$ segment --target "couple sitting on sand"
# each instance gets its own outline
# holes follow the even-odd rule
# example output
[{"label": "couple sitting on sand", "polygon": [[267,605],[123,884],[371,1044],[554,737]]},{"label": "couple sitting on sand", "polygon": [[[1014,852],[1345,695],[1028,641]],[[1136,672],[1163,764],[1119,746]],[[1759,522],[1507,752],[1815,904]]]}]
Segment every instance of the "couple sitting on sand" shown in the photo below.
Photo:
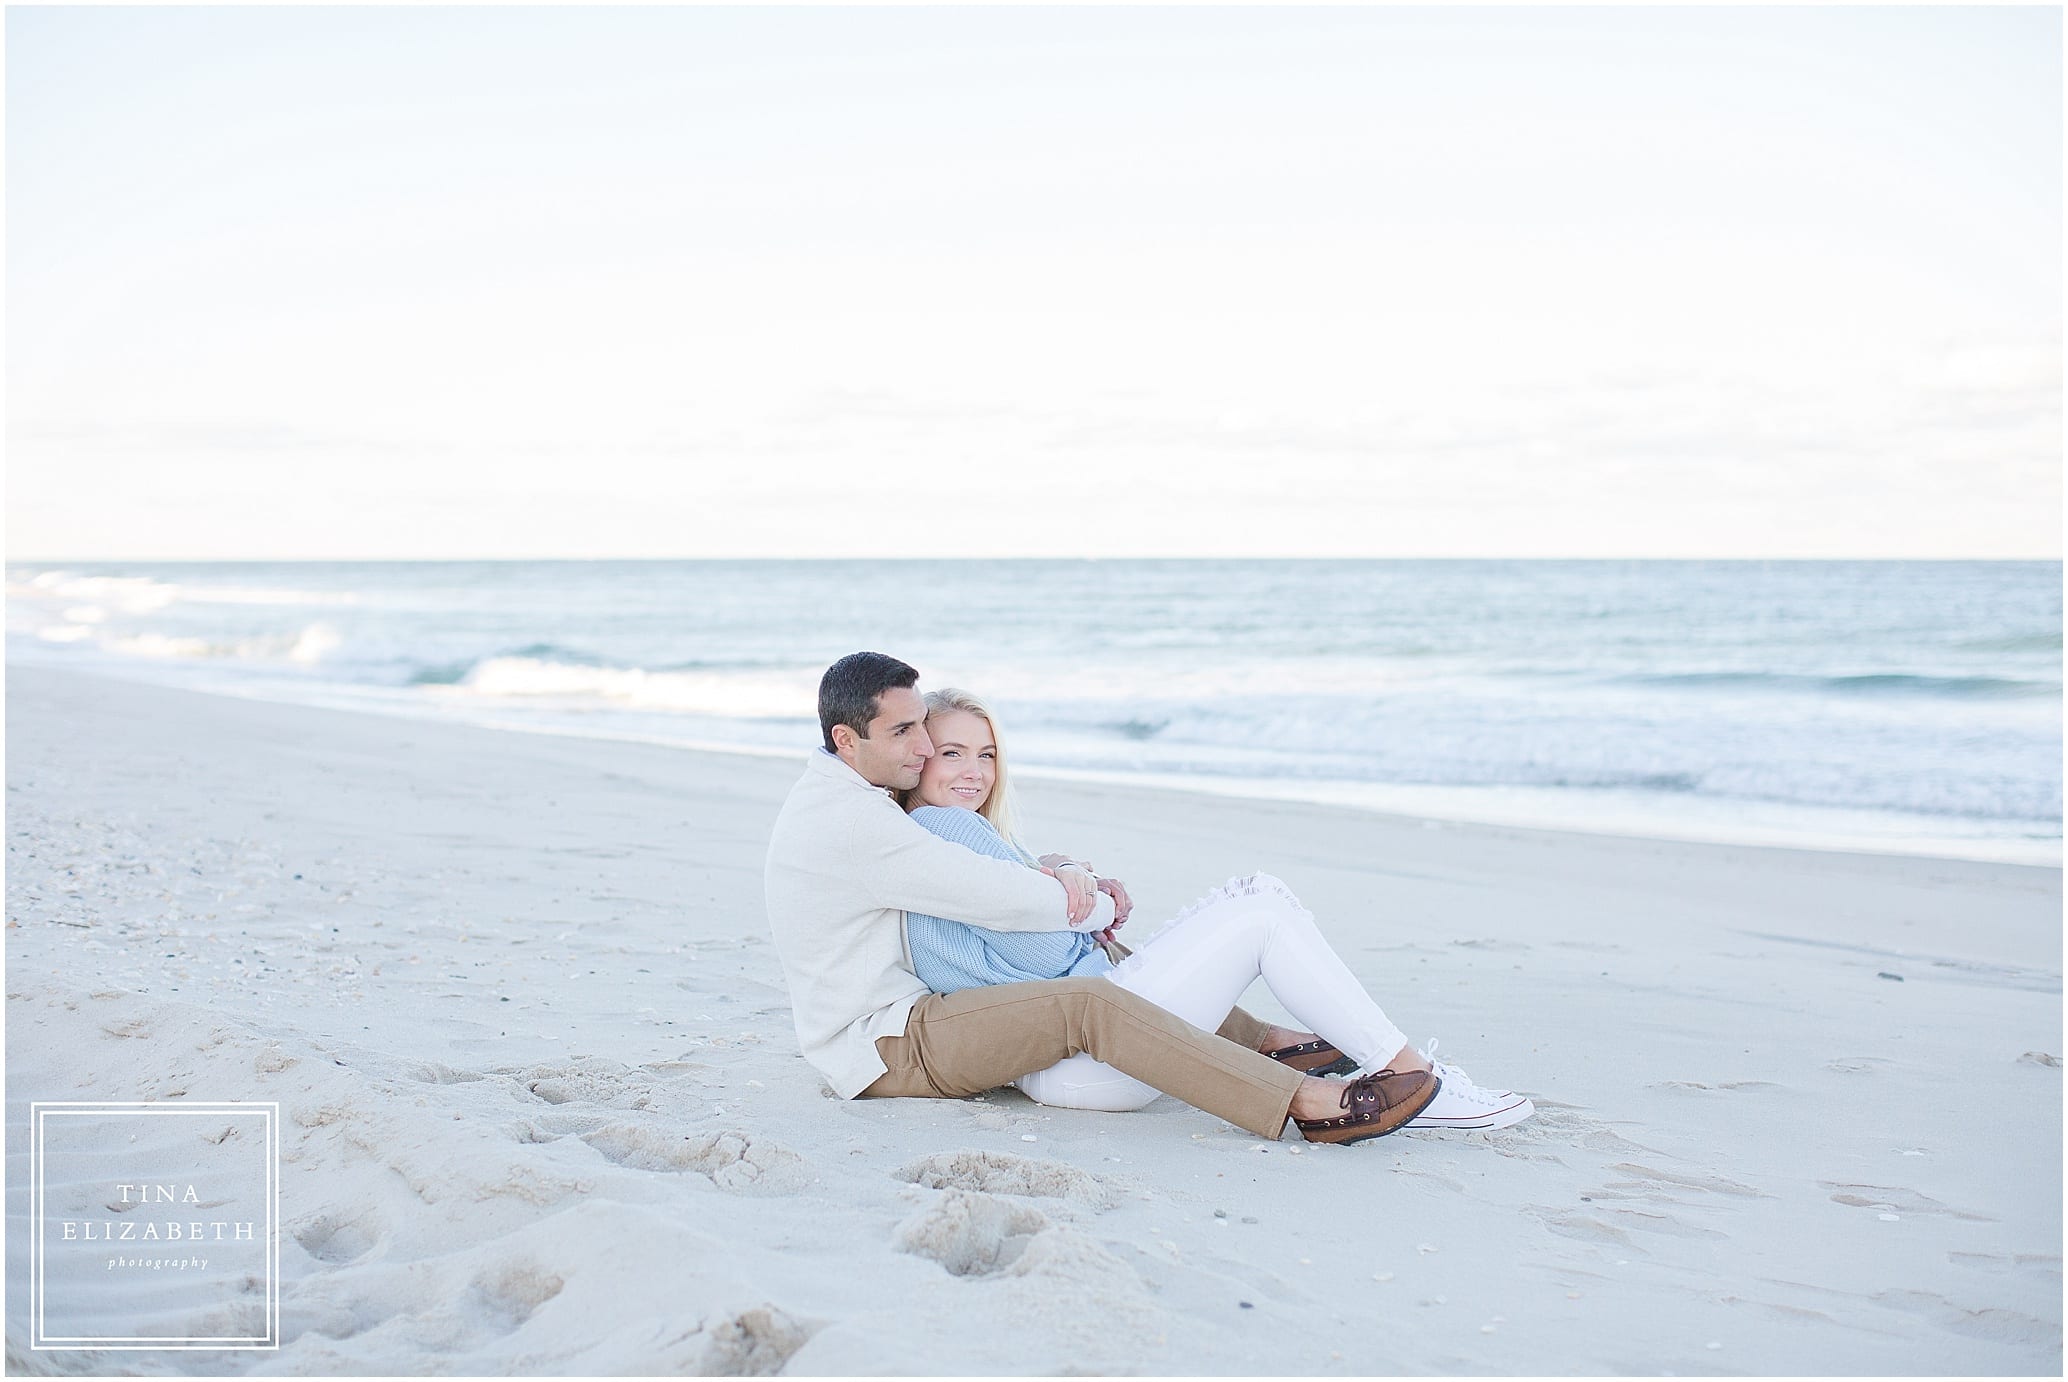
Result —
[{"label": "couple sitting on sand", "polygon": [[[1365,992],[1285,884],[1265,873],[1230,879],[1131,950],[1113,938],[1132,910],[1125,886],[1061,855],[1030,857],[1014,839],[1004,751],[994,714],[972,695],[950,690],[919,696],[915,669],[881,653],[842,657],[823,674],[818,701],[824,742],[780,810],[766,862],[766,901],[803,1052],[841,1097],[965,1097],[1010,1083],[1044,1105],[1126,1112],[1167,1093],[1267,1139],[1279,1137],[1289,1116],[1308,1141],[1349,1142],[1385,1135],[1403,1126],[1480,1129],[1509,1126],[1535,1111],[1526,1097],[1477,1087],[1462,1071],[1415,1049]],[[1309,1033],[1271,1027],[1233,1005],[1259,976]]]}]

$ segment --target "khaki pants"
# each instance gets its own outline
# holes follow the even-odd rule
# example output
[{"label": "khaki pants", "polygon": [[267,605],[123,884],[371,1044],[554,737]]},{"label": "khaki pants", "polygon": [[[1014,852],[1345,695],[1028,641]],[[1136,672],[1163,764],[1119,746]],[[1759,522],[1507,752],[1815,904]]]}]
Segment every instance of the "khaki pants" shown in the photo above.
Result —
[{"label": "khaki pants", "polygon": [[[1083,1051],[1163,1092],[1265,1138],[1279,1137],[1303,1075],[1257,1052],[1267,1026],[1238,1007],[1215,1034],[1208,1034],[1098,975],[978,987],[923,997],[911,1009],[903,1035],[877,1038],[876,1047],[888,1070],[861,1097],[969,1097]],[[1115,943],[1107,951],[1117,960],[1127,950]]]}]

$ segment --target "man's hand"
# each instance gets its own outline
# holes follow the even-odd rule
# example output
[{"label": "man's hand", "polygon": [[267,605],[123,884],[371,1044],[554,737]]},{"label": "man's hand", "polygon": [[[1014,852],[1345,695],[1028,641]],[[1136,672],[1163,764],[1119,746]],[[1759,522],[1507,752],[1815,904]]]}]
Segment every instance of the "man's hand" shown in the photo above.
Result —
[{"label": "man's hand", "polygon": [[1094,907],[1098,890],[1094,876],[1084,866],[1077,864],[1066,864],[1061,866],[1043,866],[1042,871],[1062,883],[1066,891],[1068,924],[1074,927],[1090,915]]},{"label": "man's hand", "polygon": [[[1131,899],[1121,881],[1114,878],[1102,877],[1097,880],[1097,889],[1114,898],[1115,916],[1111,929],[1115,931],[1127,921],[1132,909]],[[1112,939],[1109,933],[1104,939]]]}]

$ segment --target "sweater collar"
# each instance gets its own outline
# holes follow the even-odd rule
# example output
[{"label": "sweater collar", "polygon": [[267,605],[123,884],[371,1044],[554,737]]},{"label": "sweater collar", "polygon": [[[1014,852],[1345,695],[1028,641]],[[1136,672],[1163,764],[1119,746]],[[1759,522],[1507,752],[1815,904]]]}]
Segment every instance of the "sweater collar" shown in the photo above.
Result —
[{"label": "sweater collar", "polygon": [[862,789],[888,797],[892,795],[891,790],[871,783],[843,760],[821,745],[813,750],[808,762],[809,769],[840,784]]}]

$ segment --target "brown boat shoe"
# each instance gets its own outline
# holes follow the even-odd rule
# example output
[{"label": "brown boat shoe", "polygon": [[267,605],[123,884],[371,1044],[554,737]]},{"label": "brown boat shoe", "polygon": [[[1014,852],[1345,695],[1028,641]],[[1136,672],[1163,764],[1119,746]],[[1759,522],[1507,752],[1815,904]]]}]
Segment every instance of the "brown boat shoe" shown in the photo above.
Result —
[{"label": "brown boat shoe", "polygon": [[1387,1135],[1407,1124],[1434,1099],[1442,1083],[1433,1071],[1396,1071],[1388,1069],[1342,1083],[1341,1115],[1324,1119],[1294,1120],[1306,1141],[1346,1144]]},{"label": "brown boat shoe", "polygon": [[1323,1038],[1311,1041],[1264,1052],[1269,1057],[1303,1073],[1315,1076],[1326,1076],[1351,1073],[1357,1068],[1356,1062]]}]

